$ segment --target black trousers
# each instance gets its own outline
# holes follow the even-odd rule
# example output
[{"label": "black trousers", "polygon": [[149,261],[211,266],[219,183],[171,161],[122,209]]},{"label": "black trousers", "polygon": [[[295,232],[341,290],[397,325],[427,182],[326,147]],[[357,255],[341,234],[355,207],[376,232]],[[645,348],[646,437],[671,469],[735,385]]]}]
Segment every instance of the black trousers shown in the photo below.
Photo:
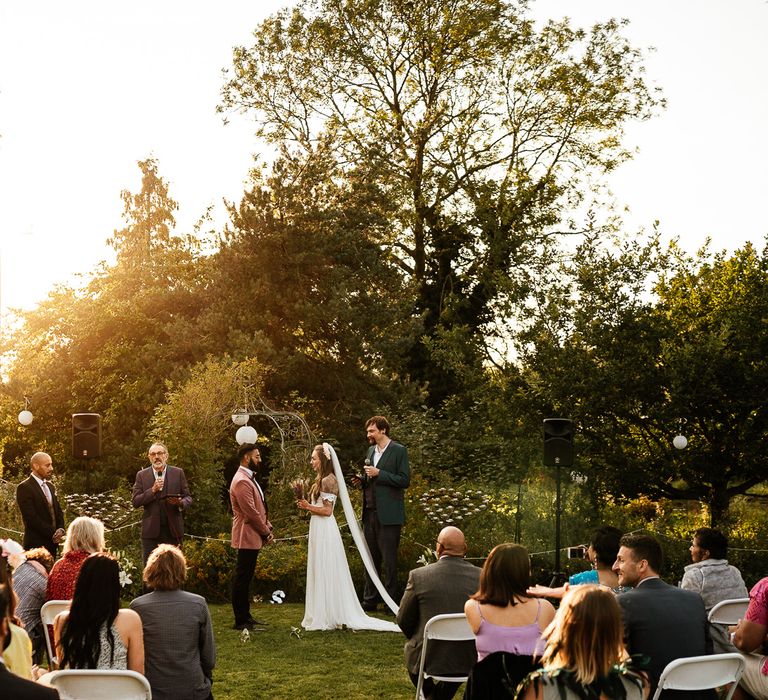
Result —
[{"label": "black trousers", "polygon": [[250,620],[250,610],[249,589],[255,570],[260,549],[238,549],[236,567],[232,587],[232,606],[236,625],[244,624]]},{"label": "black trousers", "polygon": [[178,537],[174,536],[171,532],[167,524],[161,524],[160,531],[157,538],[142,538],[142,550],[144,567],[146,565],[148,558],[152,551],[160,544],[169,544],[180,547],[181,543]]},{"label": "black trousers", "polygon": [[[363,529],[365,538],[371,553],[375,568],[379,575],[386,590],[395,602],[399,601],[397,582],[397,553],[399,544],[402,525],[381,525],[376,510],[366,509],[363,520]],[[365,587],[363,597],[363,603],[367,605],[374,605],[382,600],[366,570],[365,575]]]},{"label": "black trousers", "polygon": [[[422,693],[427,700],[451,700],[461,685],[461,682],[453,682],[435,681],[429,677],[423,680],[422,689]],[[418,674],[408,673],[415,688],[418,687]]]}]

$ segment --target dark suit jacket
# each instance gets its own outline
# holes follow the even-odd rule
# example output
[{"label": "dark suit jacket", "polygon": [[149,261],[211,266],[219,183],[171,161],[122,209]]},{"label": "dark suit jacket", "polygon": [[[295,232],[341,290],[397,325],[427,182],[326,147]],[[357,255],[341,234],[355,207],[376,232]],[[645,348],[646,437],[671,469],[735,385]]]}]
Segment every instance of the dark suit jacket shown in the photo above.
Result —
[{"label": "dark suit jacket", "polygon": [[64,517],[56,496],[55,488],[49,481],[49,487],[51,492],[54,515],[52,520],[47,501],[42,489],[34,477],[31,475],[19,484],[16,491],[16,498],[24,523],[23,545],[25,549],[44,547],[55,554],[57,546],[53,542],[52,538],[56,529],[64,527]]},{"label": "dark suit jacket", "polygon": [[[676,659],[712,653],[712,643],[709,636],[707,616],[703,601],[699,594],[669,585],[660,579],[649,579],[632,590],[618,596],[618,601],[622,609],[626,645],[630,654],[642,654],[650,657],[649,675],[651,683],[650,696],[654,693],[660,676],[667,664]],[[672,697],[672,691],[666,691],[661,698]],[[691,697],[691,693],[685,693],[685,697]]]},{"label": "dark suit jacket", "polygon": [[[151,492],[155,481],[152,466],[142,469],[137,473],[132,492],[132,500],[134,508],[143,507],[142,527],[141,538],[152,539],[157,538],[160,533],[161,522],[160,515],[161,509],[165,508],[167,513],[169,526],[172,532],[181,539],[184,531],[182,511],[191,505],[192,499],[188,489],[186,477],[182,469],[167,464],[163,489],[157,493]],[[181,506],[171,506],[167,504],[166,497],[170,495],[180,494],[182,499]]]},{"label": "dark suit jacket", "polygon": [[[480,569],[460,557],[444,557],[435,563],[411,571],[397,614],[397,623],[408,638],[404,650],[405,663],[410,673],[418,675],[424,628],[429,619],[439,614],[463,612],[467,598],[478,591]],[[477,654],[474,642],[451,642],[431,641],[428,646],[425,668],[429,673],[457,675],[467,674],[476,661]]]},{"label": "dark suit jacket", "polygon": [[57,690],[20,677],[8,671],[4,664],[0,663],[0,698],[4,698],[16,700],[56,700],[60,697]]},{"label": "dark suit jacket", "polygon": [[[377,465],[380,472],[376,478],[366,481],[373,484],[375,495],[378,521],[383,525],[401,525],[405,522],[404,489],[408,487],[410,482],[410,473],[407,449],[401,444],[391,441],[381,456]],[[373,466],[374,445],[369,448],[367,458]],[[363,510],[365,513],[365,499],[363,499]]]}]

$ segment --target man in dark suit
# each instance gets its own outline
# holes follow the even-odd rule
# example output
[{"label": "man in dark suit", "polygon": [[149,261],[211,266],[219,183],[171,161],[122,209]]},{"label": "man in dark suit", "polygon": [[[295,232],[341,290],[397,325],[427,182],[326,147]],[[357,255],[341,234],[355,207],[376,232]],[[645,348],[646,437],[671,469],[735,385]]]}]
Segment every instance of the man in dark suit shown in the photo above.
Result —
[{"label": "man in dark suit", "polygon": [[[707,616],[703,600],[698,593],[677,588],[662,581],[658,574],[663,562],[662,550],[656,538],[643,534],[626,534],[620,541],[620,548],[613,569],[618,575],[620,585],[635,587],[617,597],[622,610],[626,645],[630,654],[641,654],[650,657],[648,671],[651,684],[650,695],[654,694],[661,672],[673,660],[712,653],[712,644],[709,634]],[[665,691],[660,698],[672,698],[677,691]],[[698,697],[711,697],[710,692],[706,691]],[[689,691],[684,697],[693,697]]]},{"label": "man in dark suit", "polygon": [[181,546],[184,530],[183,511],[191,505],[192,499],[188,489],[186,477],[182,469],[167,464],[168,456],[167,448],[161,443],[153,443],[148,452],[150,465],[137,473],[132,492],[132,501],[135,508],[143,507],[142,528],[141,534],[144,565],[153,549],[161,543]]},{"label": "man in dark suit", "polygon": [[[54,689],[17,676],[9,671],[4,664],[0,652],[0,698],[6,698],[16,700],[55,700],[59,698],[58,691]],[[10,633],[7,616],[11,592],[7,586],[3,584],[0,587],[0,651],[5,649],[6,643],[10,643]]]},{"label": "man in dark suit", "polygon": [[[463,612],[467,598],[478,591],[480,569],[465,560],[466,546],[464,535],[458,528],[449,525],[438,534],[436,551],[438,562],[411,571],[397,616],[397,622],[408,639],[404,648],[405,663],[413,684],[417,687],[424,628],[428,620],[436,615]],[[438,640],[429,642],[425,664],[425,671],[439,675],[467,675],[476,661],[477,655],[474,641],[445,643]],[[451,700],[461,683],[436,682],[431,679],[425,679],[423,686],[424,697],[436,700]]]},{"label": "man in dark suit", "polygon": [[[354,478],[354,482],[363,487],[363,531],[375,567],[388,594],[397,603],[397,558],[401,529],[405,519],[404,490],[409,486],[410,476],[407,448],[389,438],[390,425],[384,416],[374,416],[367,421],[366,430],[369,446],[362,478]],[[381,597],[366,570],[362,608],[367,611],[375,610]]]},{"label": "man in dark suit", "polygon": [[56,495],[55,487],[48,480],[54,472],[51,457],[43,452],[37,452],[31,458],[31,475],[19,484],[16,491],[16,498],[24,523],[23,545],[26,550],[44,546],[55,559],[58,545],[65,536],[63,514]]}]

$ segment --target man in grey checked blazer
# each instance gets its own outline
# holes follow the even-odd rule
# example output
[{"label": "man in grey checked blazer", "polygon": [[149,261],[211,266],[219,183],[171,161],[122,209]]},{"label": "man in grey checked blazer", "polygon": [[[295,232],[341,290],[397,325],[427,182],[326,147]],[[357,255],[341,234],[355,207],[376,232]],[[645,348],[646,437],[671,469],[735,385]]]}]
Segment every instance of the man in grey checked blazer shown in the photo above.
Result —
[{"label": "man in grey checked blazer", "polygon": [[[397,613],[397,622],[408,639],[404,648],[404,656],[407,669],[413,683],[417,684],[424,629],[428,620],[438,614],[463,612],[465,603],[469,596],[477,592],[479,585],[480,569],[465,560],[466,546],[464,535],[458,528],[450,526],[443,529],[438,536],[436,551],[438,562],[412,570]],[[426,672],[441,675],[466,675],[475,663],[477,655],[474,642],[442,642],[438,640],[429,643],[425,667]],[[426,679],[423,686],[425,697],[437,700],[450,700],[461,684],[438,682]]]}]

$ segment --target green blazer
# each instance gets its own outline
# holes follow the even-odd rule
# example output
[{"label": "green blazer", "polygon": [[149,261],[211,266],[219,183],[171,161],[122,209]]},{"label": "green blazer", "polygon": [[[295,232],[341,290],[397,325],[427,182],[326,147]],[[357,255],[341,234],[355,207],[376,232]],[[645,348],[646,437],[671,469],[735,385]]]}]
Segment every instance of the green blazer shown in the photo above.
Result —
[{"label": "green blazer", "polygon": [[[385,450],[376,466],[380,471],[379,476],[372,480],[376,500],[378,520],[383,525],[401,525],[405,522],[404,489],[408,487],[410,482],[410,473],[407,449],[401,444],[391,441]],[[372,465],[375,445],[369,448],[367,458]],[[363,499],[363,511],[365,511],[365,499]]]}]

